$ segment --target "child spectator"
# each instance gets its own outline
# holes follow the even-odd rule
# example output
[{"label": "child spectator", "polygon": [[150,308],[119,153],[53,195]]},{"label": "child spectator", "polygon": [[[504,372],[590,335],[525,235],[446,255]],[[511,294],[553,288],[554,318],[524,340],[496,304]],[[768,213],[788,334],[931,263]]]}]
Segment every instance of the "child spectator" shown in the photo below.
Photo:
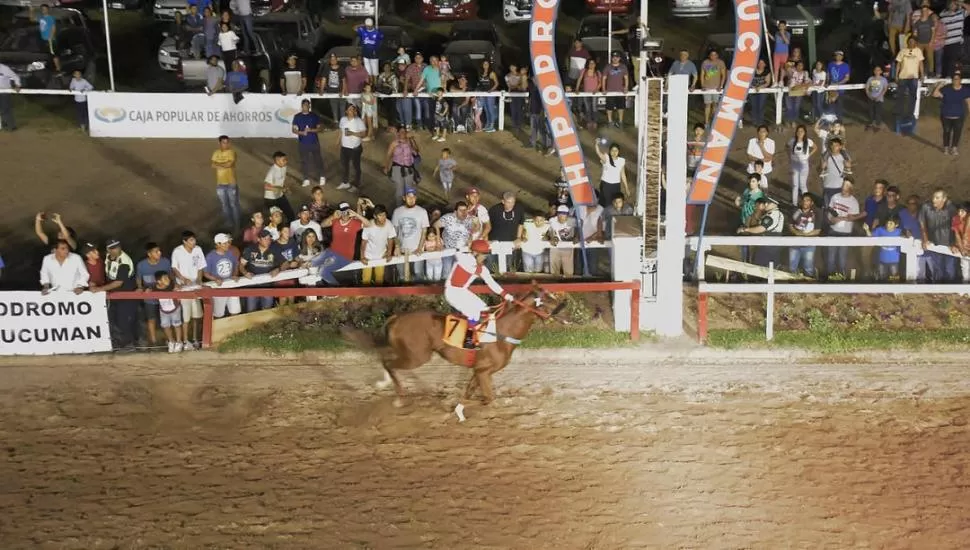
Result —
[{"label": "child spectator", "polygon": [[523,268],[526,273],[539,273],[543,272],[545,252],[548,246],[548,239],[550,226],[545,217],[542,213],[536,213],[531,217],[525,220],[519,229],[519,239],[523,262]]},{"label": "child spectator", "polygon": [[876,66],[873,70],[873,75],[868,78],[865,89],[869,104],[869,112],[870,124],[866,126],[865,130],[879,131],[882,126],[882,110],[886,93],[889,87],[887,79],[882,74],[882,67]]},{"label": "child spectator", "polygon": [[752,168],[753,168],[753,174],[759,176],[759,186],[763,191],[767,190],[768,185],[768,181],[767,176],[764,172],[765,164],[763,160],[758,159],[754,161]]},{"label": "child spectator", "polygon": [[[895,282],[899,277],[899,266],[901,255],[899,246],[879,246],[877,274],[879,280]],[[898,237],[902,236],[902,231],[898,217],[892,216],[886,220],[886,222],[873,230],[864,225],[867,234],[873,237]]]},{"label": "child spectator", "polygon": [[[435,259],[428,259],[424,261],[425,276],[427,280],[432,282],[443,280],[444,276],[443,271],[443,261],[440,257]],[[426,230],[424,243],[419,253],[442,252],[443,246],[435,228],[429,226]]]},{"label": "child spectator", "polygon": [[269,168],[264,180],[263,186],[264,192],[264,205],[266,208],[277,207],[290,219],[296,218],[293,209],[286,197],[287,190],[286,185],[288,159],[284,152],[279,151],[273,152],[273,163]]},{"label": "child spectator", "polygon": [[433,141],[443,142],[446,140],[448,119],[450,111],[448,102],[444,97],[444,90],[440,87],[436,93],[436,97],[434,105],[434,116],[435,120]]},{"label": "child spectator", "polygon": [[83,131],[87,131],[88,127],[88,123],[87,92],[93,91],[94,87],[90,82],[83,78],[81,70],[77,69],[72,72],[72,79],[69,85],[70,90],[78,93],[74,97],[78,120],[78,124]]},{"label": "child spectator", "polygon": [[[160,248],[155,242],[149,242],[145,248],[147,256],[136,265],[136,288],[140,290],[151,290],[155,288],[156,273],[162,271],[167,273],[171,272],[171,261],[163,256]],[[155,299],[145,299],[144,304],[144,312],[146,321],[148,342],[152,348],[157,344],[157,331],[159,315],[159,301]]]},{"label": "child spectator", "polygon": [[441,153],[441,157],[434,171],[433,176],[438,176],[441,182],[446,195],[450,194],[454,181],[455,170],[457,166],[456,162],[451,156],[451,152],[449,148],[444,148]]},{"label": "child spectator", "polygon": [[446,55],[440,55],[439,58],[439,65],[438,67],[443,85],[446,85],[454,79],[452,72],[452,68],[448,59]]},{"label": "child spectator", "polygon": [[[179,300],[164,298],[159,300],[159,323],[167,339],[169,353],[177,353],[187,349],[193,349],[192,345],[188,340],[183,322],[181,304]],[[174,287],[174,282],[167,271],[157,271],[154,275],[155,282],[154,287],[156,291],[171,291]]]},{"label": "child spectator", "polygon": [[392,63],[393,66],[397,66],[398,64],[411,65],[411,57],[407,52],[405,46],[400,46],[397,50],[397,55],[394,59]]},{"label": "child spectator", "polygon": [[377,100],[373,90],[373,85],[369,82],[364,84],[361,94],[361,102],[362,104],[361,115],[366,127],[366,134],[361,141],[368,142],[372,140],[378,124],[377,109]]},{"label": "child spectator", "polygon": [[964,202],[958,206],[956,215],[952,218],[951,227],[954,237],[953,245],[951,247],[952,252],[965,256],[970,256],[970,202]]},{"label": "child spectator", "polygon": [[232,67],[232,63],[237,57],[236,47],[240,39],[230,27],[228,23],[224,22],[220,24],[220,31],[218,35],[218,44],[221,51],[223,61],[227,69]]},{"label": "child spectator", "polygon": [[825,91],[817,88],[824,88],[828,83],[828,73],[822,61],[816,61],[811,76],[811,81],[812,87],[816,89],[811,92],[812,97],[813,115],[817,123],[824,113],[825,97]]}]

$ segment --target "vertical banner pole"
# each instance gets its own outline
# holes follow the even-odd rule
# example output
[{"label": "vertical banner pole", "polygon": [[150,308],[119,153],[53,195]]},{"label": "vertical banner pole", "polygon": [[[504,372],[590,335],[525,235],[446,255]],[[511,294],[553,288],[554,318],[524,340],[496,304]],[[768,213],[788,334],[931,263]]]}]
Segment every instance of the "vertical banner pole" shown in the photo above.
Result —
[{"label": "vertical banner pole", "polygon": [[115,84],[112,49],[110,34],[109,17],[108,4],[107,0],[102,0],[104,22],[106,46],[109,76],[110,91],[115,92]]}]

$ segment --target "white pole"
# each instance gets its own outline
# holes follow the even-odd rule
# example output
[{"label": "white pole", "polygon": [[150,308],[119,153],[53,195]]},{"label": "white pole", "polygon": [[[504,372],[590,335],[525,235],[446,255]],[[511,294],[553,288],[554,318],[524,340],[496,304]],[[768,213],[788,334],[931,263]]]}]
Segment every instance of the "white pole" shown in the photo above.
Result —
[{"label": "white pole", "polygon": [[774,287],[775,283],[774,270],[774,262],[769,262],[768,281],[766,324],[766,340],[769,341],[773,340],[774,332],[773,322],[774,320],[775,296]]},{"label": "white pole", "polygon": [[109,74],[110,91],[115,92],[115,85],[113,65],[113,58],[111,44],[109,24],[109,13],[107,0],[102,0],[104,19],[105,35]]},{"label": "white pole", "polygon": [[608,13],[608,49],[606,63],[608,66],[611,61],[611,50],[613,33],[612,16],[612,9]]},{"label": "white pole", "polygon": [[378,27],[379,21],[379,0],[374,0],[375,11],[374,16],[374,24],[375,28]]}]

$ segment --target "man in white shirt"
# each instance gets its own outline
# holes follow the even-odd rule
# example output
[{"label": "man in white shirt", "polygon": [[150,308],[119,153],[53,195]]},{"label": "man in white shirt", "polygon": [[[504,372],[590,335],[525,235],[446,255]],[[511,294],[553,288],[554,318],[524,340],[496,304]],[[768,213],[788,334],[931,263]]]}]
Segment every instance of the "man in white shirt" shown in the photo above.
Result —
[{"label": "man in white shirt", "polygon": [[[397,255],[414,255],[422,252],[427,230],[430,226],[428,213],[424,208],[416,204],[416,192],[414,188],[409,187],[405,189],[404,204],[396,208],[392,215],[391,222],[397,233]],[[411,265],[410,272],[413,276],[424,272],[424,261],[413,261]],[[406,280],[406,264],[398,264],[398,275],[402,281]]]},{"label": "man in white shirt", "polygon": [[[176,288],[193,287],[198,287],[201,283],[206,264],[205,255],[201,248],[197,246],[196,235],[189,230],[182,233],[182,244],[173,250],[171,257],[172,272],[175,278]],[[203,316],[201,300],[197,299],[182,299],[181,304],[183,319],[186,326],[186,340],[192,340],[185,345],[184,350],[191,350],[197,348],[201,333],[201,320]]]},{"label": "man in white shirt", "polygon": [[471,187],[466,190],[465,195],[468,215],[477,221],[471,240],[488,240],[491,232],[491,220],[487,208],[480,203],[480,191],[475,187]]},{"label": "man in white shirt", "polygon": [[552,246],[550,250],[550,274],[555,275],[574,276],[574,247],[571,245],[577,241],[575,218],[571,217],[567,206],[561,204],[556,211],[556,216],[549,220],[550,231],[549,240]]},{"label": "man in white shirt", "polygon": [[[373,224],[363,229],[361,239],[361,262],[366,265],[370,261],[385,259],[390,259],[393,254],[397,234],[393,224],[388,222],[386,208],[382,205],[375,205],[373,213]],[[381,266],[366,267],[361,270],[361,280],[364,285],[378,284],[384,284],[385,266]]]},{"label": "man in white shirt", "polygon": [[[343,172],[342,182],[336,189],[345,190],[353,188],[356,192],[360,188],[361,170],[362,142],[367,133],[366,123],[359,116],[356,105],[348,104],[345,111],[345,116],[339,120],[338,143],[340,150],[340,160]],[[354,176],[351,184],[350,169],[352,163],[354,168]]]},{"label": "man in white shirt", "polygon": [[40,282],[43,294],[47,294],[53,291],[65,292],[72,291],[76,294],[80,294],[86,290],[89,282],[89,274],[81,257],[77,254],[71,252],[70,246],[66,240],[58,240],[52,253],[44,258],[40,272]]},{"label": "man in white shirt", "polygon": [[772,162],[775,151],[775,141],[769,137],[769,130],[767,126],[762,125],[757,128],[757,136],[749,140],[746,152],[749,162],[747,169],[749,174],[755,172],[754,162],[761,159],[764,163],[763,175],[768,176],[772,171]]},{"label": "man in white shirt", "polygon": [[269,209],[275,206],[279,208],[288,220],[294,220],[296,216],[289,202],[286,197],[286,184],[288,160],[286,154],[280,151],[276,151],[273,155],[273,163],[269,168],[264,180],[264,207]]}]

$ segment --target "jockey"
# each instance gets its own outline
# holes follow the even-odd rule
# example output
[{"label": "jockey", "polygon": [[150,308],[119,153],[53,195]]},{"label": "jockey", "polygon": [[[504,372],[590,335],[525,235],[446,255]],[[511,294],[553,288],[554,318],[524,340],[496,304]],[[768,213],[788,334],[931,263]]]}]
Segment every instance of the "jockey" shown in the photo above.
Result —
[{"label": "jockey", "polygon": [[466,347],[473,347],[471,340],[482,314],[487,308],[486,303],[468,288],[480,277],[492,292],[502,297],[509,302],[514,301],[514,297],[503,289],[493,278],[490,272],[484,263],[490,251],[490,244],[484,240],[476,240],[471,243],[470,252],[458,252],[455,256],[455,262],[445,284],[444,296],[449,304],[468,319],[468,333],[466,337]]}]

